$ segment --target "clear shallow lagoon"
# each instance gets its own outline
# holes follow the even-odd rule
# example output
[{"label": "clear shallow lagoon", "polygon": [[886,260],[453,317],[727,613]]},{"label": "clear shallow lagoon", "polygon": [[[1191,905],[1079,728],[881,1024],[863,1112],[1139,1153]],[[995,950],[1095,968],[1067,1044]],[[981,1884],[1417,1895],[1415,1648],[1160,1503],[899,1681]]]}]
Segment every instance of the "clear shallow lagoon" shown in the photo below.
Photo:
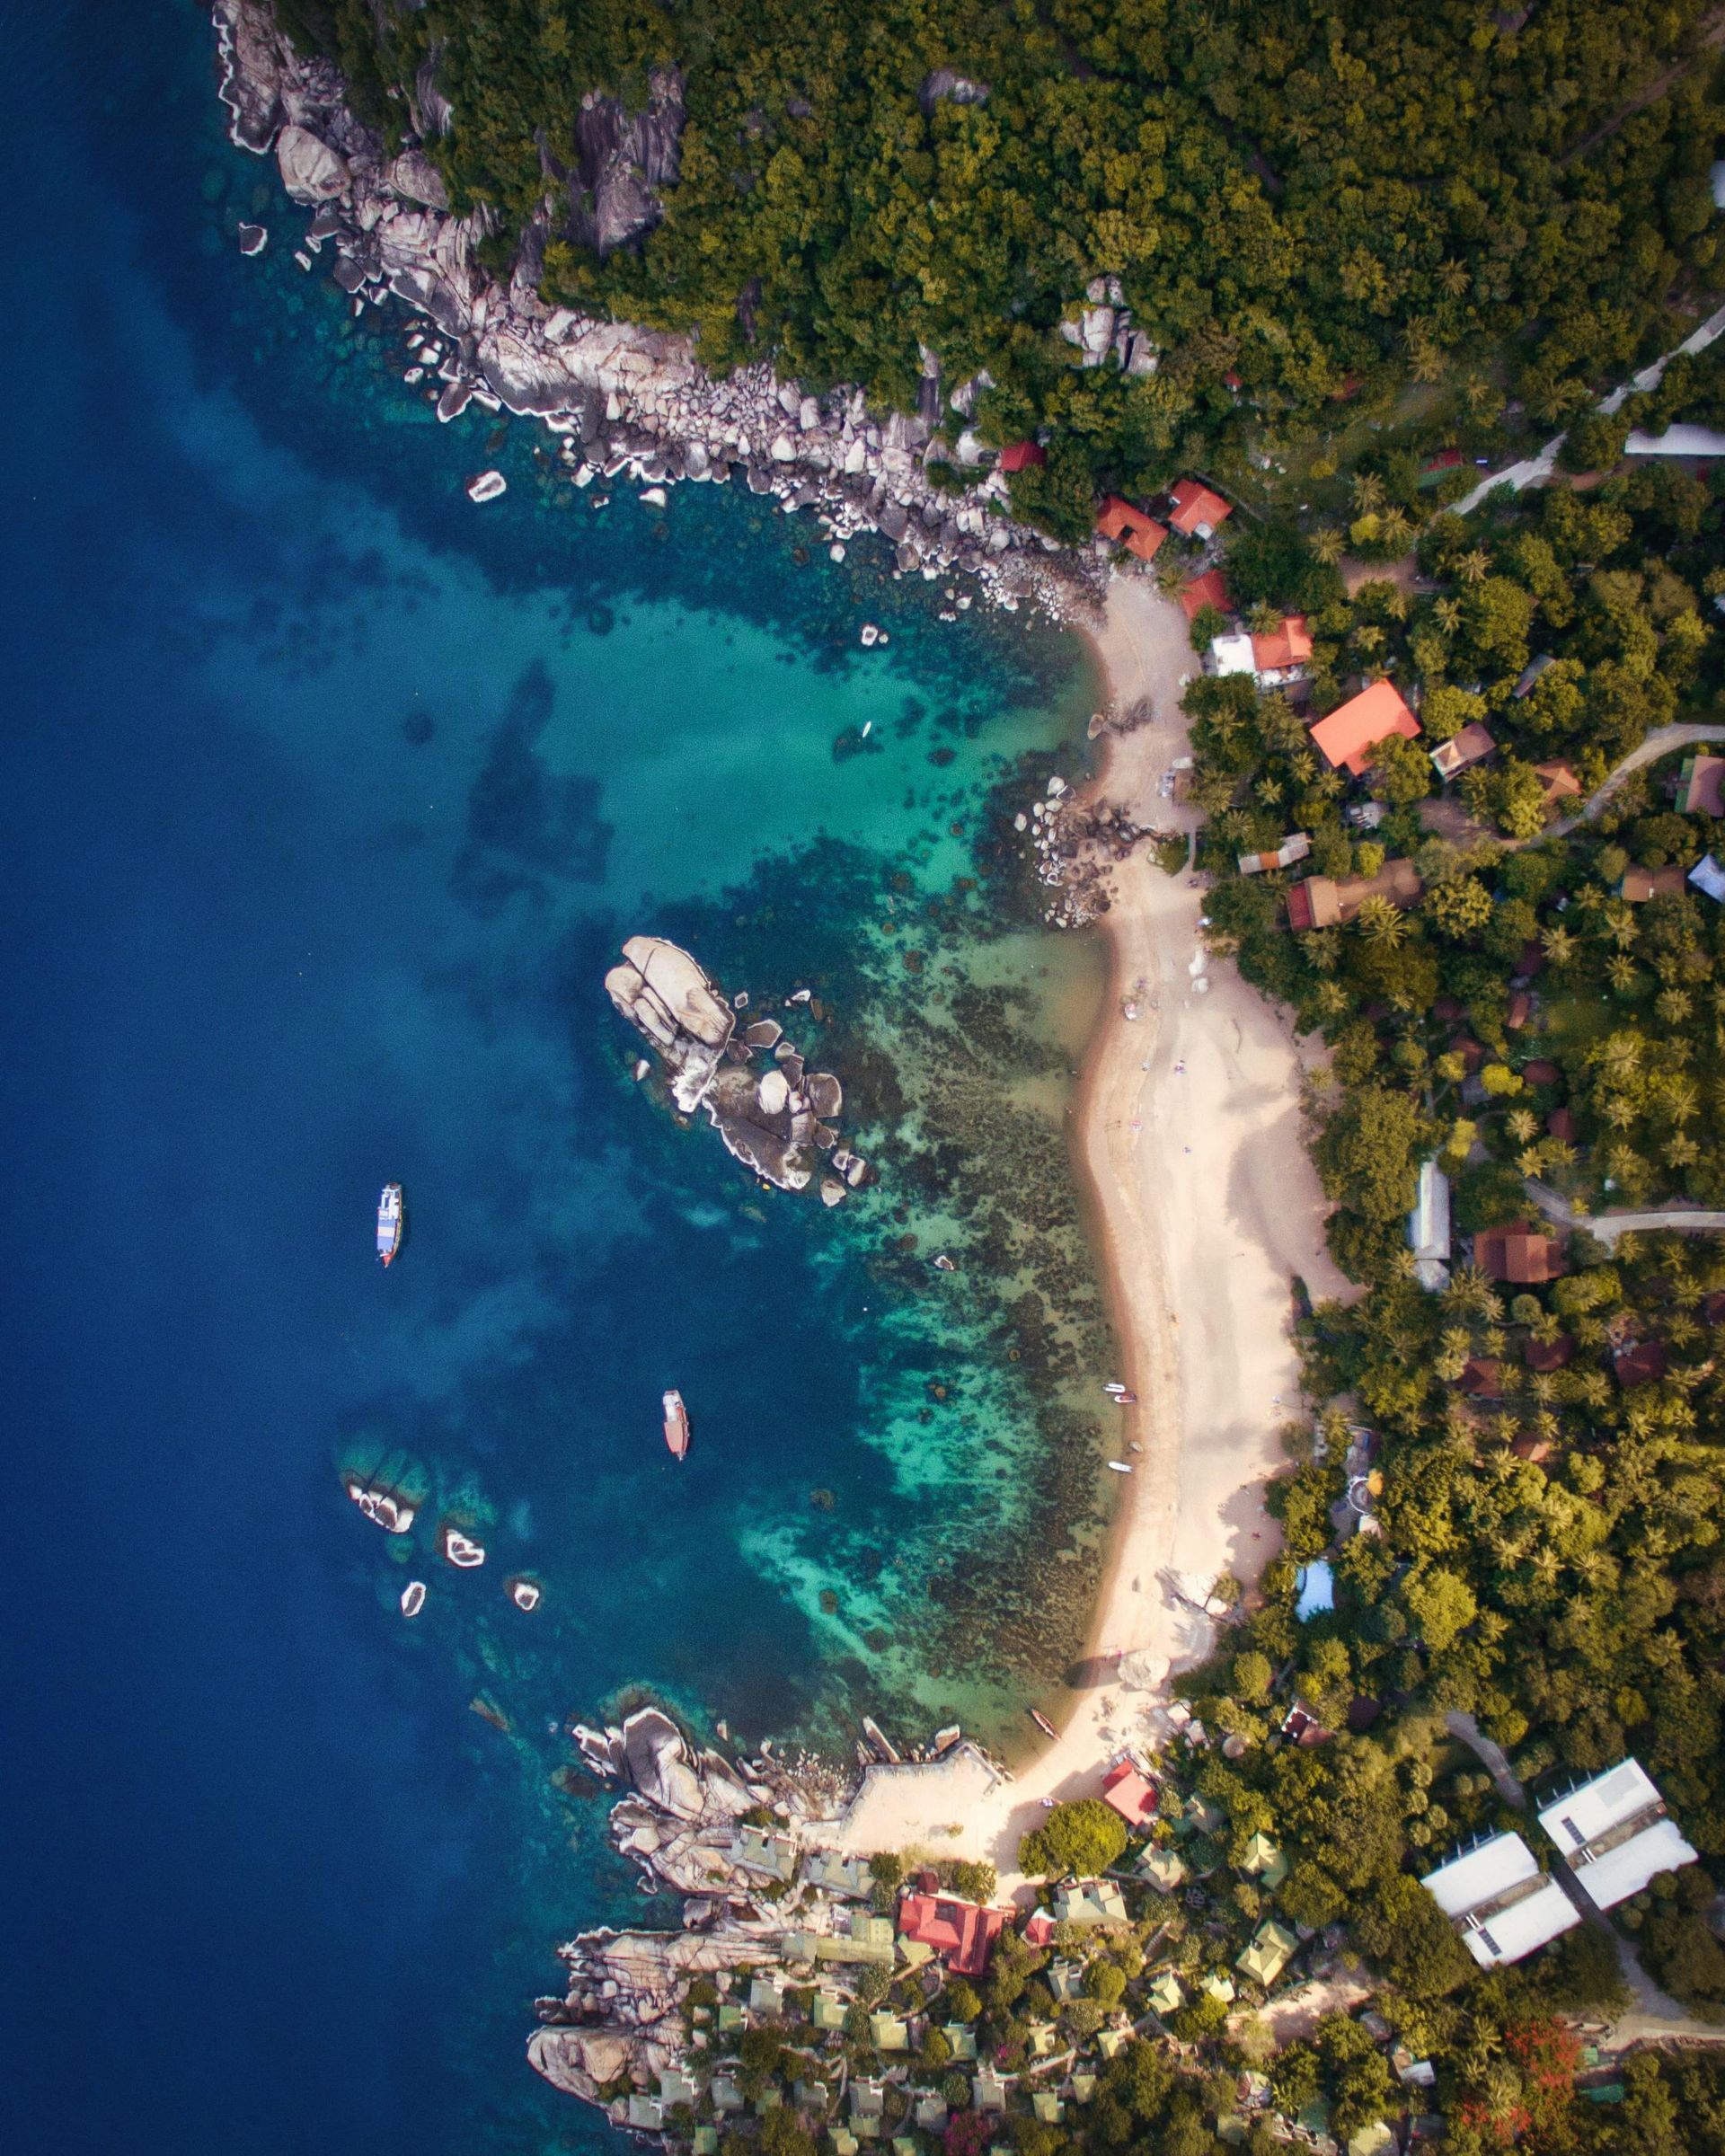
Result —
[{"label": "clear shallow lagoon", "polygon": [[[606,2128],[537,2087],[520,2054],[555,1940],[587,1922],[650,1913],[603,1842],[604,1806],[553,1781],[570,1753],[555,1725],[641,1684],[740,1732],[838,1741],[862,1707],[918,1736],[952,1710],[995,1726],[1033,1680],[1012,1657],[1039,1563],[1083,1581],[1094,1540],[1094,1295],[1074,1233],[1057,1115],[1095,992],[1084,948],[1021,931],[989,853],[1001,782],[1071,737],[1090,694],[1075,645],[1009,621],[934,623],[935,591],[887,581],[873,543],[830,565],[814,528],[738,491],[682,489],[663,514],[538,485],[539,431],[476,415],[440,430],[401,382],[400,317],[366,319],[288,260],[303,218],[219,133],[207,27],[194,7],[111,4],[7,23],[16,115],[6,141],[12,287],[33,324],[10,342],[4,795],[11,1288],[0,1308],[12,1432],[7,1600],[10,2141],[59,2152],[391,2152],[595,2147]],[[842,1074],[885,1181],[837,1215],[756,1188],[706,1130],[681,1131],[627,1075],[633,1047],[598,985],[623,934],[668,932],[758,1001],[810,983],[827,1014],[819,1058]],[[345,1503],[337,1468],[402,1456],[429,1489],[411,1561],[432,1592],[416,1625],[395,1612],[407,1555]],[[371,1208],[385,1175],[407,1185],[411,1241],[388,1277],[371,1257]],[[689,1395],[697,1442],[679,1471],[658,1440],[657,1393],[671,1382]],[[473,1524],[491,1561],[459,1577],[428,1554],[443,1515]],[[261,209],[272,234],[261,261],[236,257],[232,224]],[[495,460],[511,492],[476,510],[459,481]],[[532,1618],[502,1596],[517,1568],[546,1588]],[[855,647],[869,615],[891,627],[887,652]],[[937,1247],[969,1254],[958,1277],[929,1272]]]}]

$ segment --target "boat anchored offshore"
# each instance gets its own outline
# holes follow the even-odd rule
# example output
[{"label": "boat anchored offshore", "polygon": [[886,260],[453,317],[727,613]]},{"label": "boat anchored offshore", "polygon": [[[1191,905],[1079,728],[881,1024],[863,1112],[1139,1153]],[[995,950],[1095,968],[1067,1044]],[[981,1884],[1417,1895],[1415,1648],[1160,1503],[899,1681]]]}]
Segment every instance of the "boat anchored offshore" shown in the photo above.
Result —
[{"label": "boat anchored offshore", "polygon": [[665,1441],[672,1455],[679,1461],[686,1456],[690,1443],[690,1426],[687,1413],[680,1391],[668,1388],[662,1395]]},{"label": "boat anchored offshore", "polygon": [[378,1204],[376,1222],[376,1248],[379,1259],[386,1268],[400,1251],[403,1224],[403,1200],[402,1185],[391,1182],[384,1187]]}]

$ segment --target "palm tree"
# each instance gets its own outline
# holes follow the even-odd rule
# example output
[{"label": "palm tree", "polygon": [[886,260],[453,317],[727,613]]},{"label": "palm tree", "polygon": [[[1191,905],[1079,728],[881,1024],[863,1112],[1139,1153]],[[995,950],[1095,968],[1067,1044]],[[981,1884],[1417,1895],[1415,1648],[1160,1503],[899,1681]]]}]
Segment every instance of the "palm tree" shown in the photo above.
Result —
[{"label": "palm tree", "polygon": [[1667,988],[1656,998],[1654,1009],[1661,1022],[1675,1029],[1687,1021],[1693,1012],[1693,1001],[1688,994],[1677,988]]},{"label": "palm tree", "polygon": [[1369,623],[1358,625],[1353,632],[1353,642],[1363,651],[1374,653],[1380,649],[1385,642],[1385,632],[1380,624]]},{"label": "palm tree", "polygon": [[1532,1110],[1525,1107],[1519,1107],[1510,1111],[1506,1120],[1508,1133],[1517,1144],[1526,1144],[1534,1139],[1538,1128],[1538,1119]]},{"label": "palm tree", "polygon": [[1639,977],[1639,970],[1632,960],[1623,954],[1619,953],[1613,956],[1607,962],[1606,969],[1607,977],[1613,988],[1619,993],[1626,993],[1633,987]]},{"label": "palm tree", "polygon": [[1333,566],[1340,560],[1346,550],[1346,540],[1343,533],[1334,526],[1324,526],[1314,532],[1311,541],[1312,550],[1318,561],[1326,566]]},{"label": "palm tree", "polygon": [[1390,898],[1375,893],[1361,905],[1358,918],[1362,934],[1372,944],[1392,949],[1399,946],[1406,940],[1407,923],[1402,914]]},{"label": "palm tree", "polygon": [[1411,543],[1415,529],[1413,522],[1406,510],[1398,505],[1392,508],[1383,517],[1380,535],[1383,544],[1395,554],[1402,553]]},{"label": "palm tree", "polygon": [[1350,491],[1356,508],[1363,514],[1369,514],[1380,508],[1384,499],[1384,482],[1378,475],[1367,471],[1357,471],[1350,481]]},{"label": "palm tree", "polygon": [[1548,962],[1555,968],[1561,968],[1573,962],[1576,951],[1575,938],[1570,931],[1558,923],[1547,927],[1540,932],[1540,941]]},{"label": "palm tree", "polygon": [[1453,634],[1459,625],[1461,619],[1460,602],[1451,596],[1445,596],[1435,602],[1432,614],[1440,629],[1446,634]]},{"label": "palm tree", "polygon": [[[1437,273],[1437,281],[1441,290],[1450,298],[1458,298],[1464,295],[1471,284],[1471,275],[1464,264],[1452,260],[1447,260],[1440,265]],[[1469,390],[1473,385],[1470,380]]]},{"label": "palm tree", "polygon": [[1491,557],[1483,547],[1475,547],[1459,557],[1455,564],[1456,574],[1466,583],[1476,585],[1483,581],[1491,570]]}]

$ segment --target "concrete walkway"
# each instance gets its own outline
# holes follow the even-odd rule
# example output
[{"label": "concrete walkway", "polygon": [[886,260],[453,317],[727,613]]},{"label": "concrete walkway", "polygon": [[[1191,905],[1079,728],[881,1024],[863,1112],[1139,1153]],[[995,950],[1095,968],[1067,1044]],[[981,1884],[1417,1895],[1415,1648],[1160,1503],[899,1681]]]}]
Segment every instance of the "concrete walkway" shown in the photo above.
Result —
[{"label": "concrete walkway", "polygon": [[1566,1230],[1584,1229],[1609,1247],[1624,1233],[1673,1230],[1681,1233],[1725,1233],[1725,1212],[1680,1205],[1654,1211],[1619,1211],[1598,1215],[1577,1214],[1564,1198],[1535,1179],[1528,1179],[1524,1186],[1530,1199],[1549,1220]]},{"label": "concrete walkway", "polygon": [[[1708,348],[1725,330],[1725,307],[1721,307],[1671,352],[1655,360],[1599,402],[1595,409],[1606,415],[1616,413],[1631,393],[1644,393],[1657,387],[1670,359],[1680,353],[1693,356]],[[1452,508],[1455,514],[1467,515],[1495,488],[1506,482],[1518,491],[1532,484],[1543,483],[1552,476],[1565,434],[1561,432],[1544,446],[1536,455],[1483,479]]]}]

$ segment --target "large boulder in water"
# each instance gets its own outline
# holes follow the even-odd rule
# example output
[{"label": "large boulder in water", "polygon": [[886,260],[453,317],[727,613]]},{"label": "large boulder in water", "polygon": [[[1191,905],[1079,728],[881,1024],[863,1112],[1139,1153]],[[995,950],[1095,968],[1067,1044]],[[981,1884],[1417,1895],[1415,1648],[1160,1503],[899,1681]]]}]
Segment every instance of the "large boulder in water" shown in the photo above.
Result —
[{"label": "large boulder in water", "polygon": [[691,955],[664,939],[635,935],[624,944],[624,962],[606,973],[605,985],[615,1008],[659,1049],[671,1075],[672,1095],[680,1109],[690,1114],[701,1104],[719,1067],[735,1023],[733,1012]]},{"label": "large boulder in water", "polygon": [[322,202],[343,194],[349,183],[348,165],[341,155],[303,127],[289,124],[282,129],[277,144],[278,163],[284,187],[293,200],[307,204]]},{"label": "large boulder in water", "polygon": [[631,1780],[649,1802],[680,1817],[699,1817],[704,1807],[700,1777],[690,1762],[682,1736],[670,1719],[656,1709],[645,1709],[628,1718],[622,1726],[625,1761]]}]

